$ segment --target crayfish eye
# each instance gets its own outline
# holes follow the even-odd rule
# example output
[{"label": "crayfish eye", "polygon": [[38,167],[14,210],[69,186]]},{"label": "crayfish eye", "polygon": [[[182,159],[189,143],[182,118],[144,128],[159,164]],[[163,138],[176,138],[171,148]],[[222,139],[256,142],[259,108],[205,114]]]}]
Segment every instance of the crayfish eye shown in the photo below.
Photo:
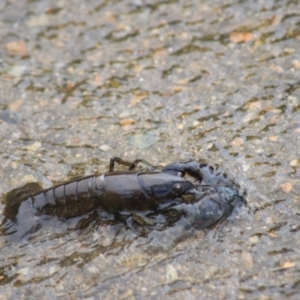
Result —
[{"label": "crayfish eye", "polygon": [[173,186],[173,191],[176,193],[181,193],[183,189],[183,188],[181,184],[178,183]]}]

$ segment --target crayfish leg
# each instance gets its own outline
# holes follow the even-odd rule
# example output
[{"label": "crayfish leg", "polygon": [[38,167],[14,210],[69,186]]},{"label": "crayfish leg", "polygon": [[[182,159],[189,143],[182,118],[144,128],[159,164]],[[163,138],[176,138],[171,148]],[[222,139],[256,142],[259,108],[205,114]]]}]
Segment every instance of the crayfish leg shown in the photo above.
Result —
[{"label": "crayfish leg", "polygon": [[109,168],[109,172],[113,172],[114,171],[114,167],[116,162],[121,165],[124,165],[130,167],[131,163],[123,160],[119,157],[113,157],[110,159]]},{"label": "crayfish leg", "polygon": [[145,160],[141,159],[135,159],[131,164],[129,168],[129,170],[134,170],[139,163],[141,163],[146,166],[147,166],[148,171],[149,170],[153,170],[156,169],[154,166]]},{"label": "crayfish leg", "polygon": [[139,163],[143,163],[142,164],[147,166],[147,169],[152,170],[156,169],[155,168],[154,166],[145,160],[141,159],[135,159],[135,160],[131,162],[127,161],[124,160],[119,157],[112,157],[110,160],[109,168],[109,172],[113,172],[114,170],[115,163],[117,163],[121,165],[129,167],[128,170],[134,170]]}]

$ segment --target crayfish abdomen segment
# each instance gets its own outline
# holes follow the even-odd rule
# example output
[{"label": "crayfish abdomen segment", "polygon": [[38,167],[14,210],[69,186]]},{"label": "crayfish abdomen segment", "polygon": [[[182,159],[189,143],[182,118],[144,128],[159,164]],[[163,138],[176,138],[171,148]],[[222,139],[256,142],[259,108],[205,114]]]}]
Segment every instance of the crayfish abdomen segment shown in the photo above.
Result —
[{"label": "crayfish abdomen segment", "polygon": [[32,206],[44,214],[57,216],[63,218],[69,218],[79,216],[90,212],[97,208],[99,197],[101,198],[102,194],[101,184],[104,180],[99,176],[90,176],[65,183],[39,192],[31,196]]}]

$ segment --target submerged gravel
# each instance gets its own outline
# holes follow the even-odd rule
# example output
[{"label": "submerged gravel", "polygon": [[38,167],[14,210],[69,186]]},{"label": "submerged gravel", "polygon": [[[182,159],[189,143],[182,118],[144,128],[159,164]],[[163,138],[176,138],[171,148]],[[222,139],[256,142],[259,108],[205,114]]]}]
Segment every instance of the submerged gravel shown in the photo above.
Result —
[{"label": "submerged gravel", "polygon": [[300,214],[299,197],[300,131],[299,38],[300,6],[298,1],[217,1],[173,1],[63,1],[2,0],[0,4],[0,79],[0,174],[1,212],[5,206],[5,193],[28,182],[38,182],[45,188],[70,178],[106,171],[110,156],[120,156],[127,159],[143,158],[158,166],[180,160],[203,158],[223,166],[247,192],[248,204],[221,229],[208,231],[184,231],[184,223],[164,231],[149,233],[147,237],[138,237],[118,223],[105,227],[96,221],[83,230],[74,230],[79,219],[64,221],[53,218],[28,241],[17,243],[0,240],[0,278],[2,298],[78,299],[153,299],[159,297],[174,299],[297,299],[300,295]]}]

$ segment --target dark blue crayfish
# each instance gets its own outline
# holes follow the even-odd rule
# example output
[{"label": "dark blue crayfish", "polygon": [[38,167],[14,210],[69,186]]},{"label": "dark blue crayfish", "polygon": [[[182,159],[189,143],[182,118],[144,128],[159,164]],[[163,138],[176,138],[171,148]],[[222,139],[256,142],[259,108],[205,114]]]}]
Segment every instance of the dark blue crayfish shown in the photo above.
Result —
[{"label": "dark blue crayfish", "polygon": [[[99,208],[113,215],[120,220],[126,220],[137,212],[146,212],[161,213],[168,216],[173,215],[177,219],[184,215],[192,222],[204,228],[210,227],[229,216],[234,206],[238,203],[244,203],[244,198],[238,193],[238,187],[218,166],[214,168],[205,163],[197,161],[179,162],[172,163],[164,167],[161,171],[157,171],[154,167],[144,160],[138,159],[132,162],[125,161],[118,157],[114,157],[110,161],[109,172],[75,179],[63,183],[50,188],[23,194],[15,193],[16,197],[7,203],[4,212],[5,218],[12,222],[17,221],[20,215],[25,216],[24,211],[28,211],[35,216],[44,215],[56,216],[65,219],[87,214]],[[128,171],[114,171],[115,162],[128,167]],[[147,170],[135,171],[136,167],[140,162],[148,166]],[[193,182],[185,178],[186,174],[195,180]]]}]

